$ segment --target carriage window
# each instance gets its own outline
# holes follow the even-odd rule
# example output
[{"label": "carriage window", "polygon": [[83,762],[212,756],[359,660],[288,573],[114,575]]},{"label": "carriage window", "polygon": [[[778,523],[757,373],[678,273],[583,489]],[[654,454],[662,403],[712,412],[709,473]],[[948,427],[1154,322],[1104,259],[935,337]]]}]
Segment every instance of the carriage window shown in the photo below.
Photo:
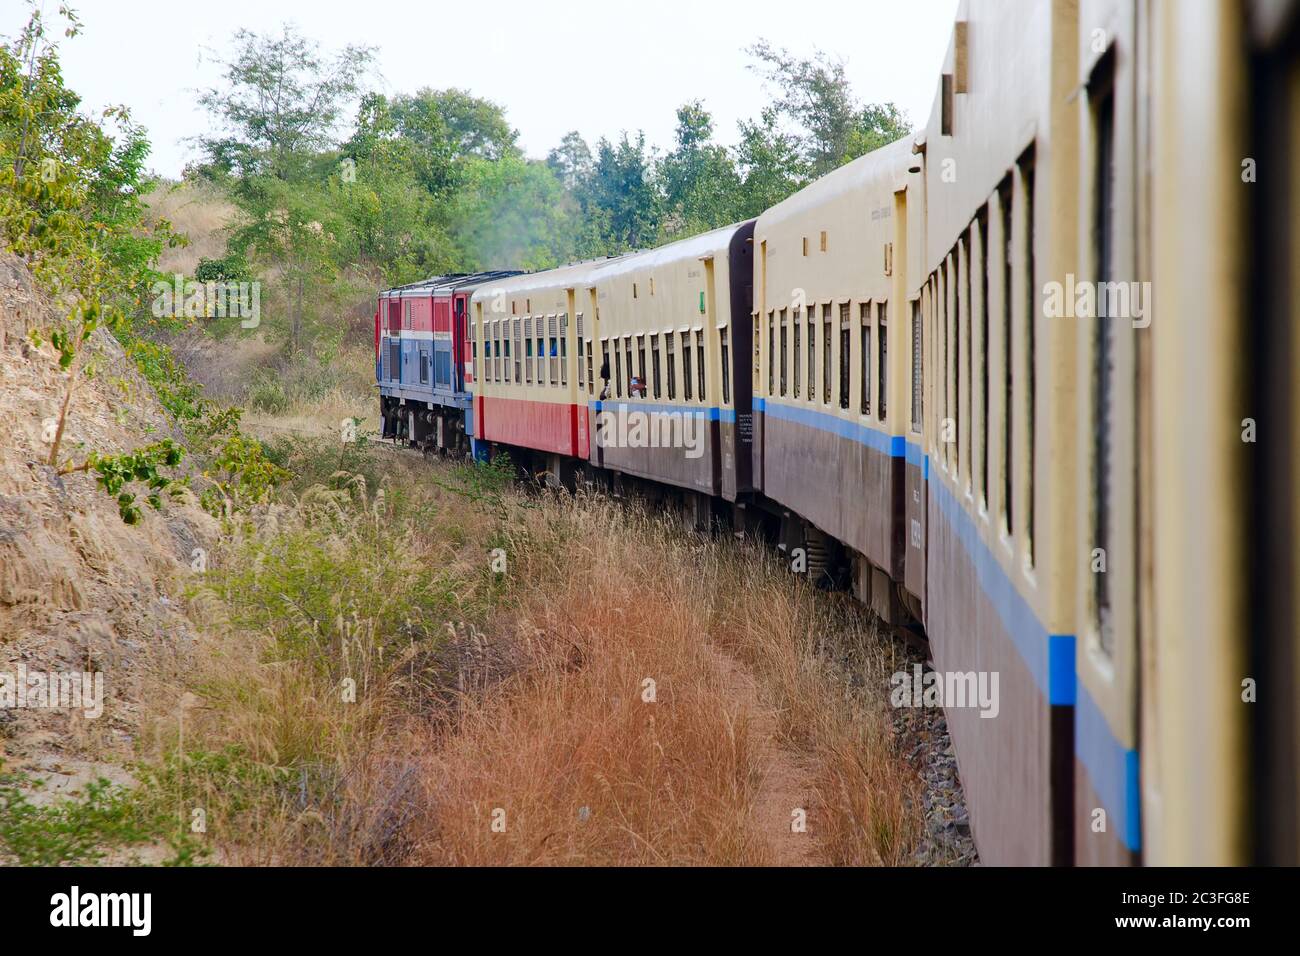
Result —
[{"label": "carriage window", "polygon": [[829,404],[831,400],[833,367],[832,362],[832,339],[831,304],[824,304],[822,309],[823,329],[822,339],[823,355],[822,371],[823,375],[823,386],[822,399],[824,404]]},{"label": "carriage window", "polygon": [[545,340],[544,318],[539,317],[536,324],[537,370],[537,381],[540,385],[546,381],[547,371]]},{"label": "carriage window", "polygon": [[780,394],[783,398],[787,392],[787,377],[788,359],[787,338],[788,334],[786,309],[781,309],[780,315]]},{"label": "carriage window", "polygon": [[593,341],[589,337],[586,341],[586,367],[587,389],[589,394],[594,394],[594,390],[595,378],[593,374]]},{"label": "carriage window", "polygon": [[618,348],[616,343],[614,351],[615,363],[615,391],[618,397],[622,397],[623,391],[622,353]]},{"label": "carriage window", "polygon": [[725,405],[730,403],[730,381],[728,328],[719,329],[720,343],[720,352],[722,368],[722,403]]},{"label": "carriage window", "polygon": [[643,386],[647,386],[648,380],[647,354],[644,335],[638,335],[637,340],[638,376]]},{"label": "carriage window", "polygon": [[775,363],[775,346],[774,313],[769,311],[767,318],[768,330],[768,370],[769,372],[767,394],[771,395],[775,394],[774,385]]},{"label": "carriage window", "polygon": [[941,416],[939,440],[942,444],[941,455],[945,470],[951,466],[952,452],[951,443],[948,439],[948,429],[952,414],[952,391],[950,385],[952,366],[950,351],[952,336],[949,324],[951,310],[949,298],[951,287],[949,264],[946,256],[939,266],[937,310],[938,334],[941,341],[938,375],[939,381]]},{"label": "carriage window", "polygon": [[691,401],[693,394],[692,359],[690,336],[689,332],[680,332],[683,368],[683,396],[686,401]]},{"label": "carriage window", "polygon": [[667,370],[667,396],[670,402],[676,399],[676,363],[675,344],[676,334],[670,331],[665,334],[665,343]]},{"label": "carriage window", "polygon": [[952,415],[953,419],[954,457],[955,462],[954,477],[962,472],[962,423],[963,353],[962,347],[963,327],[965,319],[961,293],[963,278],[962,259],[960,241],[950,254],[952,286],[950,297],[953,308],[953,363],[954,385]]},{"label": "carriage window", "polygon": [[[1113,255],[1115,167],[1114,144],[1115,105],[1114,100],[1114,53],[1108,50],[1090,83],[1089,99],[1093,127],[1094,171],[1092,223],[1092,254],[1099,288],[1113,279]],[[1094,340],[1092,344],[1092,492],[1094,500],[1091,547],[1109,553],[1112,513],[1111,486],[1112,454],[1111,444],[1115,369],[1115,339],[1112,317],[1102,315],[1100,307],[1094,323]],[[1109,656],[1114,652],[1113,592],[1110,585],[1111,573],[1092,574],[1095,621],[1102,650]]]},{"label": "carriage window", "polygon": [[1002,353],[1004,403],[1002,417],[1003,430],[1002,441],[1002,513],[1007,533],[1011,534],[1014,528],[1013,511],[1013,420],[1014,414],[1013,391],[1012,308],[1013,296],[1012,273],[1013,252],[1012,243],[1012,192],[1009,176],[998,188],[1002,230],[1001,243],[1003,276]]},{"label": "carriage window", "polygon": [[421,384],[428,384],[429,359],[429,355],[427,351],[421,348],[419,352],[419,380]]},{"label": "carriage window", "polygon": [[974,427],[975,418],[974,405],[974,353],[975,321],[972,309],[974,304],[972,285],[973,281],[971,239],[972,232],[968,226],[959,239],[960,267],[963,282],[959,295],[963,295],[960,312],[965,360],[964,367],[966,427],[960,438],[959,456],[965,460],[967,490],[973,486],[973,446],[975,442]]},{"label": "carriage window", "polygon": [[980,273],[980,363],[982,412],[981,417],[980,484],[984,507],[987,508],[989,481],[990,402],[989,353],[989,301],[988,297],[989,271],[987,205],[977,212],[976,232],[979,243]]},{"label": "carriage window", "polygon": [[658,400],[661,396],[660,371],[660,335],[656,332],[652,337],[652,389],[654,398]]},{"label": "carriage window", "polygon": [[888,307],[886,301],[878,304],[878,326],[877,337],[878,359],[878,376],[879,389],[877,399],[878,416],[881,421],[885,420],[887,412],[886,401],[888,366],[887,361],[887,315]]},{"label": "carriage window", "polygon": [[840,318],[840,354],[838,366],[840,379],[839,384],[839,403],[841,409],[848,409],[849,403],[851,356],[851,341],[849,321],[850,307],[849,303],[842,303],[839,310]]},{"label": "carriage window", "polygon": [[912,303],[912,394],[911,427],[913,432],[918,433],[922,432],[922,318],[920,301],[915,299]]},{"label": "carriage window", "polygon": [[860,341],[861,385],[860,404],[861,414],[870,414],[871,381],[871,348],[870,303],[861,303],[860,308]]},{"label": "carriage window", "polygon": [[586,371],[584,362],[585,356],[585,344],[583,338],[577,338],[577,345],[578,351],[577,355],[578,383],[579,390],[585,389]]},{"label": "carriage window", "polygon": [[568,318],[567,314],[561,314],[560,318],[559,337],[559,360],[560,386],[567,386],[567,338]]},{"label": "carriage window", "polygon": [[1027,469],[1026,506],[1026,552],[1030,565],[1034,564],[1034,549],[1036,505],[1035,472],[1036,466],[1035,419],[1036,387],[1036,324],[1039,310],[1037,304],[1034,246],[1035,224],[1034,190],[1035,176],[1034,148],[1032,144],[1020,160],[1020,167],[1025,224],[1025,256],[1022,269],[1022,285],[1025,297],[1025,370],[1027,413],[1026,436]]},{"label": "carriage window", "polygon": [[702,402],[706,401],[706,374],[705,353],[704,336],[702,330],[695,333],[696,339],[697,368],[699,400]]},{"label": "carriage window", "polygon": [[532,330],[532,320],[528,318],[525,322],[525,380],[530,384],[533,380],[533,371],[534,363],[533,354],[534,342]]},{"label": "carriage window", "polygon": [[808,367],[808,401],[815,401],[817,376],[816,371],[816,305],[807,310],[807,335]]},{"label": "carriage window", "polygon": [[631,336],[624,339],[626,366],[625,370],[627,395],[631,398],[631,386],[634,373],[633,356],[633,346]]},{"label": "carriage window", "polygon": [[793,354],[794,358],[793,377],[793,397],[798,398],[800,394],[801,366],[800,331],[802,320],[802,311],[796,308],[793,312]]}]

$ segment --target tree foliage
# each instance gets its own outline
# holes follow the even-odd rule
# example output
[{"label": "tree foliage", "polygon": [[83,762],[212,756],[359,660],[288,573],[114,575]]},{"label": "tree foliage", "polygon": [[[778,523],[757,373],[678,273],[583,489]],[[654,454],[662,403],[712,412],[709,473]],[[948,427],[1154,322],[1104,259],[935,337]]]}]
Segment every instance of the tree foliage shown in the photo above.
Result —
[{"label": "tree foliage", "polygon": [[777,95],[755,118],[740,123],[735,147],[719,142],[713,117],[701,99],[679,106],[674,141],[665,153],[651,149],[640,130],[589,143],[576,131],[568,132],[542,162],[526,158],[502,106],[462,88],[426,89],[390,96],[367,90],[374,51],[352,45],[328,54],[289,25],[266,36],[241,30],[220,84],[199,97],[211,117],[214,133],[201,140],[205,161],[192,172],[225,183],[243,216],[230,235],[229,256],[205,267],[217,271],[233,261],[268,283],[267,322],[261,330],[293,352],[332,348],[341,333],[340,315],[355,311],[377,283],[399,284],[439,273],[499,268],[536,269],[648,247],[755,216],[824,173],[907,132],[907,122],[892,104],[860,104],[849,84],[842,64],[819,52],[801,58],[761,41],[749,51]]},{"label": "tree foliage", "polygon": [[757,62],[751,66],[778,92],[773,107],[775,114],[789,121],[799,131],[796,140],[807,178],[816,178],[869,151],[898,139],[911,130],[906,118],[892,103],[864,105],[857,99],[848,80],[843,62],[819,51],[802,58],[762,40],[747,49]]}]

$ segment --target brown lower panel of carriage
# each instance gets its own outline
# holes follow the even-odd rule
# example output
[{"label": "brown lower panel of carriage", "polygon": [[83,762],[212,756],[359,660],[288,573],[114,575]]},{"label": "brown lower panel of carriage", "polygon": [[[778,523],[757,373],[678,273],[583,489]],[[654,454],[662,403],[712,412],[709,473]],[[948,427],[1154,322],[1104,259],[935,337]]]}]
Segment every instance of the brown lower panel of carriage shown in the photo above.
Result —
[{"label": "brown lower panel of carriage", "polygon": [[1072,815],[1075,864],[1081,866],[1140,866],[1140,855],[1128,849],[1119,836],[1119,821],[1106,816],[1104,832],[1094,832],[1095,811],[1105,806],[1091,785],[1087,769],[1081,761],[1071,760],[1074,782],[1074,799],[1075,811]]},{"label": "brown lower panel of carriage", "polygon": [[718,422],[720,458],[720,488],[722,497],[726,500],[735,502],[737,495],[737,458],[735,442],[737,432],[736,425],[731,422]]},{"label": "brown lower panel of carriage", "polygon": [[936,504],[929,513],[927,630],[936,670],[941,674],[955,672],[998,675],[997,717],[981,717],[978,707],[947,707],[946,714],[976,843],[982,862],[989,865],[1049,865],[1068,862],[1068,838],[1063,847],[1059,825],[1062,810],[1060,792],[1054,792],[1053,754],[1072,752],[1070,739],[1060,739],[1070,721],[1053,718],[1053,712],[1071,709],[1051,707],[983,589],[965,547]]},{"label": "brown lower panel of carriage", "polygon": [[616,429],[610,434],[614,436],[593,439],[590,461],[605,468],[693,490],[710,495],[719,495],[721,486],[720,435],[719,422],[700,418],[700,430],[691,441],[695,448],[669,442],[661,443],[661,447],[631,447],[627,441],[631,433],[621,433]]},{"label": "brown lower panel of carriage", "polygon": [[765,414],[754,415],[762,430],[763,493],[867,558],[899,581],[902,576],[903,460],[827,431]]},{"label": "brown lower panel of carriage", "polygon": [[905,571],[903,581],[905,590],[921,600],[924,613],[926,563],[927,484],[924,479],[921,466],[906,463],[904,471],[905,476],[904,491],[904,513]]}]

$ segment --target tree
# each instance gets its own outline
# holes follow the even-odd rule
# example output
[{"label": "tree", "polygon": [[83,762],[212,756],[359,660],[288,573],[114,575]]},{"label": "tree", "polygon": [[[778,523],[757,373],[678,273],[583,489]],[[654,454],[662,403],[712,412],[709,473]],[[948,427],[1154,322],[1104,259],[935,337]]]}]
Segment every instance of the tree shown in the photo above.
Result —
[{"label": "tree", "polygon": [[658,176],[663,193],[665,214],[661,225],[663,238],[667,239],[713,229],[734,221],[738,211],[740,182],[733,160],[725,148],[714,143],[712,117],[697,99],[677,109],[676,147],[659,164]]},{"label": "tree", "polygon": [[314,152],[332,147],[340,118],[360,92],[362,83],[374,60],[374,48],[349,45],[329,56],[322,54],[318,44],[300,35],[294,27],[285,23],[279,35],[261,35],[245,29],[236,30],[232,47],[240,52],[231,60],[219,60],[225,71],[223,86],[204,91],[198,103],[209,111],[220,132],[198,140],[213,169],[219,173],[234,173],[244,180],[265,175],[288,181],[301,172],[301,163]]},{"label": "tree", "polygon": [[402,133],[427,147],[440,138],[449,141],[456,159],[478,158],[496,160],[520,153],[516,144],[518,133],[507,123],[502,107],[488,100],[476,97],[466,91],[454,88],[439,91],[424,87],[412,96],[397,96],[392,103],[393,115]]},{"label": "tree", "polygon": [[[132,321],[138,308],[139,291],[155,275],[153,265],[164,242],[174,240],[167,223],[161,222],[151,231],[145,225],[143,197],[150,187],[141,171],[150,146],[143,130],[133,124],[124,108],[105,110],[104,123],[115,122],[117,134],[79,114],[80,97],[64,86],[56,44],[49,41],[40,10],[35,7],[16,41],[0,45],[0,237],[4,248],[24,257],[53,303],[67,312],[51,328],[30,330],[29,341],[38,348],[49,340],[66,375],[58,417],[51,422],[49,464],[61,475],[94,471],[101,487],[116,499],[122,521],[134,525],[143,514],[128,486],[144,487],[148,505],[161,509],[162,495],[175,481],[159,470],[179,466],[184,451],[168,438],[117,456],[90,449],[79,466],[60,459],[60,452],[73,393],[82,378],[94,374],[95,360],[87,344],[104,323],[117,330],[134,355]],[[80,32],[76,16],[63,7],[67,38]]]},{"label": "tree", "polygon": [[855,127],[851,130],[846,148],[845,161],[851,160],[897,140],[911,132],[911,127],[905,115],[892,103],[869,105],[863,109]]},{"label": "tree", "polygon": [[737,209],[737,218],[751,218],[783,200],[808,182],[807,166],[800,155],[797,138],[780,130],[776,108],[766,106],[758,120],[739,123],[740,141],[736,149],[737,164],[741,178]]},{"label": "tree", "polygon": [[387,99],[379,93],[362,97],[355,132],[343,146],[341,163],[351,162],[350,176],[331,179],[331,203],[347,226],[342,233],[340,253],[344,262],[362,264],[391,284],[403,284],[436,272],[452,271],[456,263],[443,202],[462,175],[453,169],[455,160],[449,137],[441,134],[422,141],[403,134]]},{"label": "tree", "polygon": [[779,94],[773,105],[777,114],[786,118],[802,131],[799,141],[800,151],[812,178],[819,177],[863,153],[897,139],[910,131],[910,125],[893,104],[861,106],[853,92],[841,60],[833,59],[819,50],[810,57],[800,58],[783,49],[774,48],[764,39],[746,50],[760,62],[750,67],[776,88]]},{"label": "tree", "polygon": [[571,213],[565,206],[563,186],[546,162],[526,160],[518,156],[508,156],[496,161],[475,158],[468,164],[465,185],[455,202],[454,235],[462,249],[461,263],[468,269],[519,268],[534,270],[552,268],[567,260],[573,252]]},{"label": "tree", "polygon": [[566,189],[574,193],[588,182],[592,172],[593,162],[591,151],[587,143],[577,131],[570,131],[562,138],[560,146],[549,151],[546,162]]},{"label": "tree", "polygon": [[[219,132],[201,141],[215,175],[231,175],[230,191],[243,216],[230,238],[230,249],[250,263],[260,263],[271,280],[271,331],[280,336],[291,353],[310,347],[321,332],[336,332],[323,326],[339,296],[346,294],[340,262],[346,222],[328,200],[331,181],[355,179],[355,160],[333,153],[340,118],[358,95],[374,57],[371,48],[349,45],[329,56],[287,24],[278,35],[259,35],[247,30],[236,31],[237,57],[224,62],[224,85],[201,94],[199,102],[208,109]],[[368,144],[375,149],[387,134],[387,117],[379,102],[366,100],[373,123]]]},{"label": "tree", "polygon": [[656,183],[653,157],[646,149],[644,133],[638,133],[634,141],[625,132],[617,145],[603,138],[598,142],[596,159],[590,178],[578,196],[584,216],[591,222],[583,241],[589,253],[598,247],[598,254],[613,254],[654,245],[657,238],[660,215],[660,198]]}]

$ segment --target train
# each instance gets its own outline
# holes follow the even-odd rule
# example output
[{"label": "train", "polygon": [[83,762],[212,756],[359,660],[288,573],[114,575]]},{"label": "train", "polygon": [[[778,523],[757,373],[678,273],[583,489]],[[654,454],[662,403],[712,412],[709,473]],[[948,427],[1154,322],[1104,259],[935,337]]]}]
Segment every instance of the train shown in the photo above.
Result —
[{"label": "train", "polygon": [[1300,862],[1300,342],[1300,169],[1290,150],[1300,131],[1300,3],[1290,0],[961,0],[926,126],[835,170],[751,220],[656,248],[540,272],[441,277],[381,294],[376,315],[376,372],[384,437],[483,460],[499,452],[564,487],[587,480],[675,505],[696,525],[767,533],[823,584],[848,590],[887,623],[924,631],[936,673],[999,676],[997,714],[944,700],[980,860],[990,865],[1293,864]]}]

